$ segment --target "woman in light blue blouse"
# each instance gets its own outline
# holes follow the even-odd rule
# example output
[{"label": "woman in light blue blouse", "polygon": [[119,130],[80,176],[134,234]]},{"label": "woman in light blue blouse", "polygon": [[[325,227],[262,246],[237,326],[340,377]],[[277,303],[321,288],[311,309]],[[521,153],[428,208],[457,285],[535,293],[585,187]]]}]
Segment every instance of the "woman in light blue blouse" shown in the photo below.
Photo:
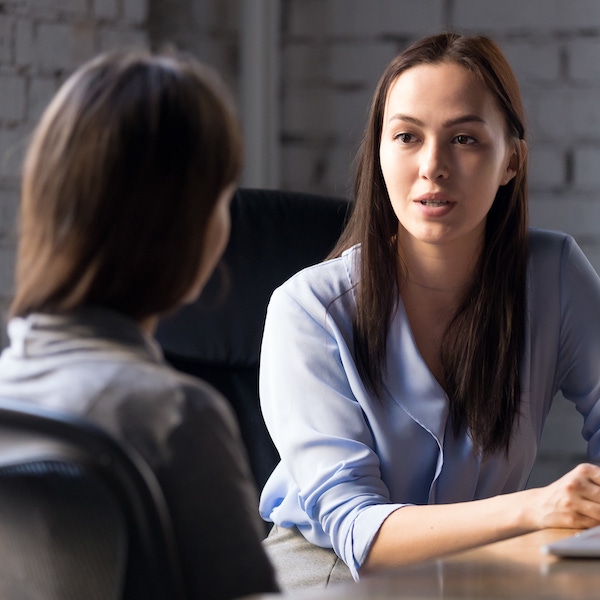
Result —
[{"label": "woman in light blue blouse", "polygon": [[379,568],[425,559],[547,527],[583,528],[600,524],[600,467],[584,463],[548,487],[525,490],[552,398],[560,389],[583,416],[590,463],[600,461],[600,280],[572,238],[560,233],[527,229],[526,149],[523,110],[515,77],[497,46],[487,38],[442,34],[419,41],[399,55],[384,72],[376,92],[358,161],[353,216],[330,260],[302,271],[274,293],[267,315],[262,354],[260,389],[265,420],[282,459],[261,493],[261,515],[276,524],[266,544],[284,588],[324,585]]}]

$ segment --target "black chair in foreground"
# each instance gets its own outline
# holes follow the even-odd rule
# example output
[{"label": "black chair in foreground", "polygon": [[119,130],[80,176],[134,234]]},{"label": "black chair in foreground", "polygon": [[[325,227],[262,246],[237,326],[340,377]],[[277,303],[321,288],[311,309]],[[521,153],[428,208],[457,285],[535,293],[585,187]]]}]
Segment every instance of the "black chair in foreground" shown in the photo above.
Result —
[{"label": "black chair in foreground", "polygon": [[5,600],[184,600],[185,595],[167,509],[160,488],[150,468],[136,452],[94,425],[78,417],[40,408],[34,404],[0,398],[0,599]]},{"label": "black chair in foreground", "polygon": [[343,228],[349,204],[345,199],[284,191],[240,189],[234,196],[231,208],[232,227],[230,240],[223,259],[224,268],[216,271],[199,301],[182,309],[159,323],[156,336],[169,362],[178,369],[204,379],[220,390],[232,405],[237,415],[255,479],[260,490],[279,460],[263,421],[259,406],[258,391],[258,372],[260,347],[267,305],[273,290],[302,268],[322,261],[333,248]]}]

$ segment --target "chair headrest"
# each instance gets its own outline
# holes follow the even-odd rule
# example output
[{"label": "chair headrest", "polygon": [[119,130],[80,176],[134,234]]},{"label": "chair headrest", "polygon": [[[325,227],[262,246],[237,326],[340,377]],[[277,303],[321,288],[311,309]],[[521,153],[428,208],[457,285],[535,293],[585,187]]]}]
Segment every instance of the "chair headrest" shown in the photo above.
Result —
[{"label": "chair headrest", "polygon": [[221,264],[207,285],[200,299],[161,321],[158,327],[156,337],[166,353],[180,358],[218,365],[256,366],[258,359],[267,304],[274,289],[302,268],[322,261],[334,246],[343,228],[349,204],[345,199],[284,191],[240,189],[236,192],[231,205],[231,236]]}]

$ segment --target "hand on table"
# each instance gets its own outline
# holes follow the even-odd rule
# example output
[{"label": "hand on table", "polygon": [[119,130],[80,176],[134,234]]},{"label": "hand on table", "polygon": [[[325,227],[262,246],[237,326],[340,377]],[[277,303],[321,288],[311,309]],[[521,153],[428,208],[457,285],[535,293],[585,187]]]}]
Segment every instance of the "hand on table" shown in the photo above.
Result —
[{"label": "hand on table", "polygon": [[579,465],[553,483],[541,488],[532,489],[525,491],[531,501],[527,513],[536,529],[555,528],[569,528],[580,529],[600,525],[600,466],[584,463]]}]

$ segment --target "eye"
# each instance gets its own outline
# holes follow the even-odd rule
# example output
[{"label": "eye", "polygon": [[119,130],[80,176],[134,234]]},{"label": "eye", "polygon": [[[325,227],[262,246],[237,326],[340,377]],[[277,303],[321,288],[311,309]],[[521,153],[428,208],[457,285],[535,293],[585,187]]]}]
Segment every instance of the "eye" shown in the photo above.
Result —
[{"label": "eye", "polygon": [[416,136],[410,133],[400,132],[402,133],[399,133],[394,135],[394,139],[399,141],[404,144],[406,144],[411,143],[416,141]]},{"label": "eye", "polygon": [[472,144],[476,142],[475,138],[472,137],[467,135],[461,134],[462,135],[457,135],[453,140],[455,144],[462,145],[468,145]]}]

